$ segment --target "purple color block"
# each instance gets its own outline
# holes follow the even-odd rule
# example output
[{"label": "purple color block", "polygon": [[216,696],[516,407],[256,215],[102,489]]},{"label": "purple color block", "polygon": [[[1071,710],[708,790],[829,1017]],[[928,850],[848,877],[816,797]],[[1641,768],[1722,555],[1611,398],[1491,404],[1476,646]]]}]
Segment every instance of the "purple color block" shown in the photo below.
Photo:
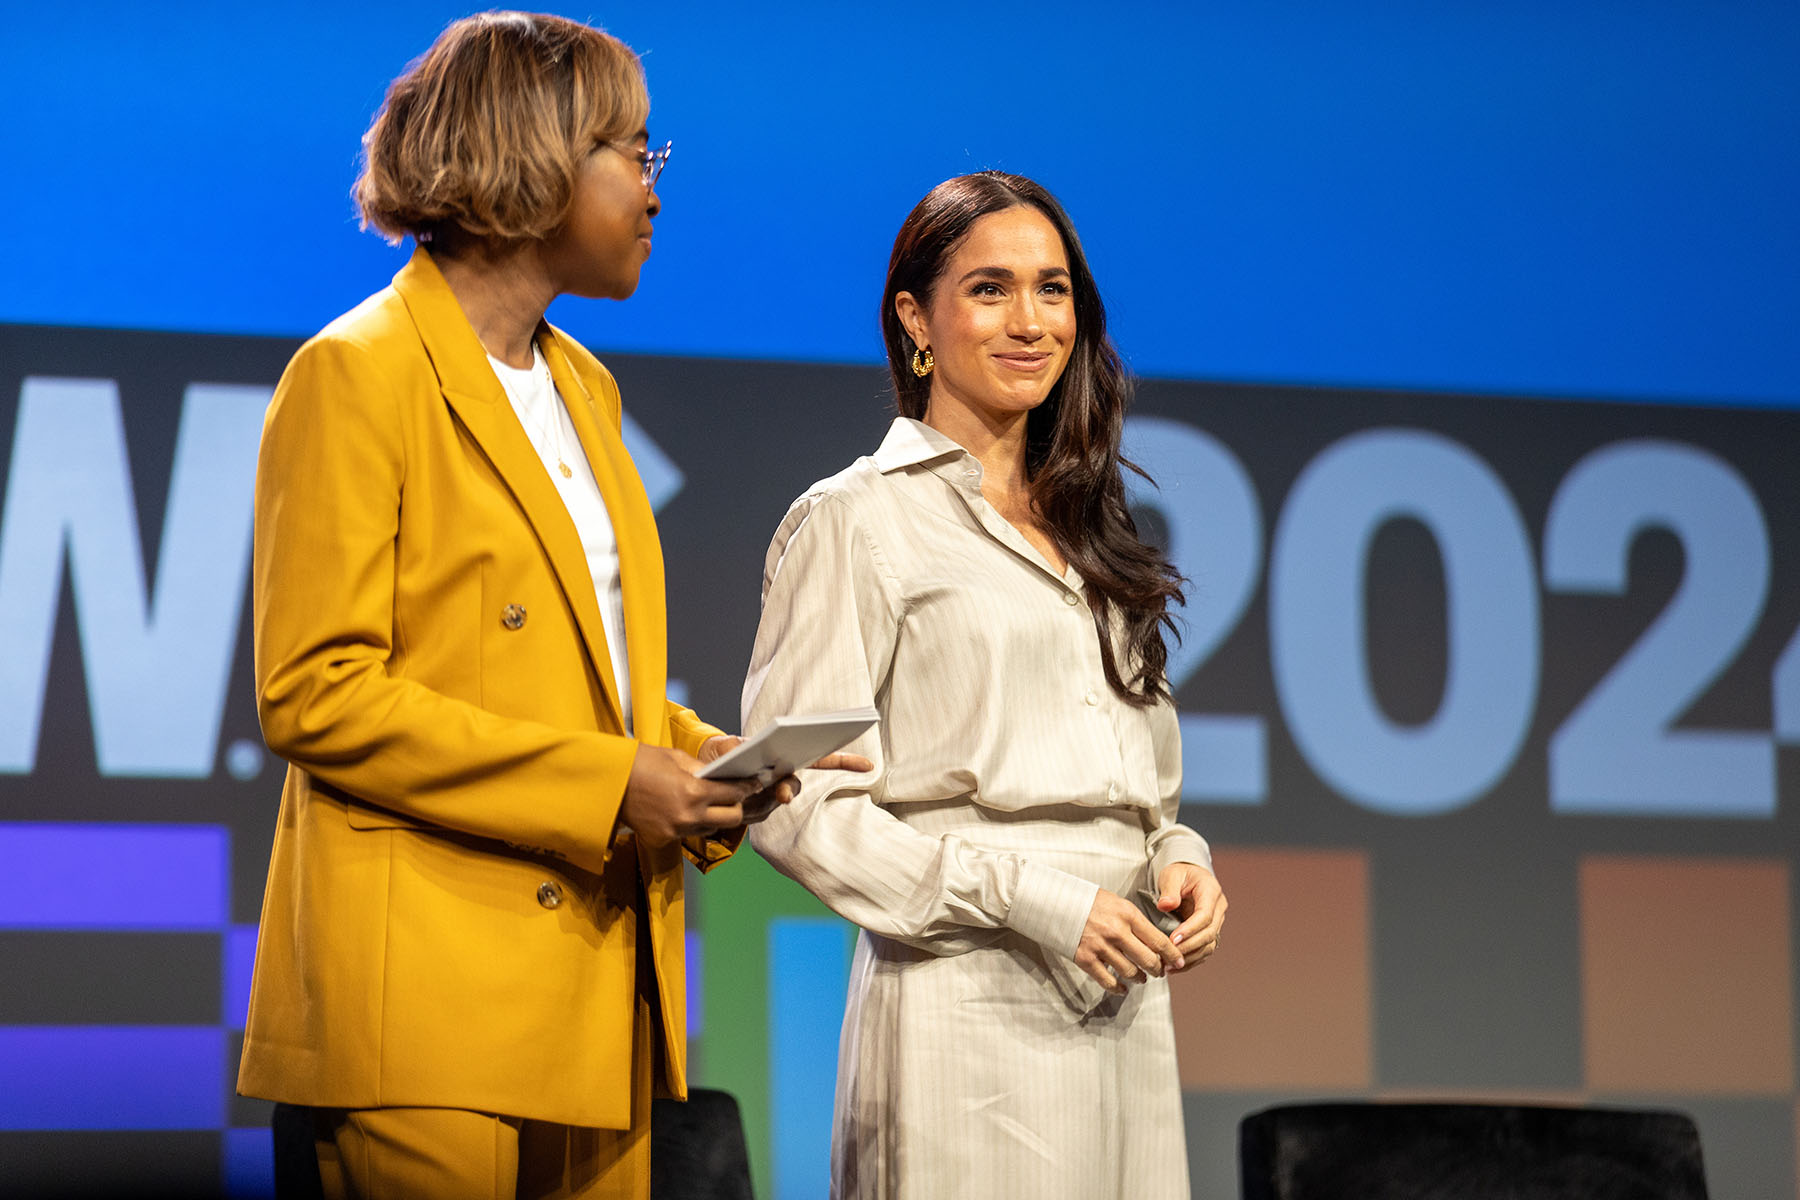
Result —
[{"label": "purple color block", "polygon": [[258,929],[256,925],[237,924],[229,927],[224,936],[223,957],[223,1018],[229,1029],[240,1030],[246,1027],[247,1015],[257,941]]},{"label": "purple color block", "polygon": [[685,935],[687,1024],[687,1034],[690,1038],[699,1036],[703,1033],[704,1023],[703,951],[704,940],[700,933],[690,930]]},{"label": "purple color block", "polygon": [[230,836],[222,826],[192,825],[0,823],[0,929],[194,931],[219,928],[227,922]]},{"label": "purple color block", "polygon": [[149,1026],[0,1026],[0,1130],[196,1130],[221,1128],[225,1124],[226,1098],[224,1063],[227,1033],[219,1027]]}]

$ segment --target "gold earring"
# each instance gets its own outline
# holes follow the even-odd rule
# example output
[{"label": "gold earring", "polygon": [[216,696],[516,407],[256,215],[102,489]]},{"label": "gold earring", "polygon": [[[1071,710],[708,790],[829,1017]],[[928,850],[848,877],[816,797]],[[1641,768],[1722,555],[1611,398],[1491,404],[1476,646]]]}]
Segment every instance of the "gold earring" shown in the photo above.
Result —
[{"label": "gold earring", "polygon": [[916,348],[911,361],[911,369],[917,377],[923,378],[929,375],[935,366],[935,361],[931,350],[927,348],[922,350]]}]

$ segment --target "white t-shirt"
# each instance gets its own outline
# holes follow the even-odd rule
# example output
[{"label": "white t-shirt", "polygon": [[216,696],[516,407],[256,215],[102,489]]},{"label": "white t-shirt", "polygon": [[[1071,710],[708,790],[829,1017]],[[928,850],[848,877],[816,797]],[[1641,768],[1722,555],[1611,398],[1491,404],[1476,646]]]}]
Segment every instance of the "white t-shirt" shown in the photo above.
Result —
[{"label": "white t-shirt", "polygon": [[628,735],[633,729],[632,705],[625,637],[619,553],[614,530],[592,470],[541,351],[534,340],[532,367],[515,369],[490,354],[487,358],[506,392],[513,409],[563,501],[581,539],[599,608]]}]

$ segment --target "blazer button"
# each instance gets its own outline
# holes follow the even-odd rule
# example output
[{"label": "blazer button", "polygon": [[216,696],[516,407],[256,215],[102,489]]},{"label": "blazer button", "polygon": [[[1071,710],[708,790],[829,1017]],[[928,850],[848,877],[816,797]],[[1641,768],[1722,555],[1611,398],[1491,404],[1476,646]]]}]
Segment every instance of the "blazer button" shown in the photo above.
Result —
[{"label": "blazer button", "polygon": [[563,893],[561,888],[555,881],[545,881],[538,886],[537,893],[537,899],[540,905],[547,909],[556,909],[563,901]]},{"label": "blazer button", "polygon": [[509,630],[518,630],[526,623],[527,614],[525,607],[517,604],[508,604],[502,609],[501,620],[502,625]]}]

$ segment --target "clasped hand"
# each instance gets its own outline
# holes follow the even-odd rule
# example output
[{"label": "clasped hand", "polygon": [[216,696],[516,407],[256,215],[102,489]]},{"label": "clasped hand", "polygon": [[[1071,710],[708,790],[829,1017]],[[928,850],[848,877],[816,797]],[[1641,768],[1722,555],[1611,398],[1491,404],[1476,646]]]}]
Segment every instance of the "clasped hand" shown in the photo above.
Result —
[{"label": "clasped hand", "polygon": [[[628,779],[620,811],[620,821],[634,831],[641,841],[655,848],[691,837],[705,837],[763,819],[778,805],[789,803],[799,791],[799,780],[791,775],[771,782],[755,779],[728,780],[699,778],[698,773],[704,765],[741,743],[740,737],[720,735],[703,743],[699,758],[676,749],[640,744]],[[816,768],[871,771],[874,764],[863,756],[839,753],[816,762]]]},{"label": "clasped hand", "polygon": [[1163,934],[1134,904],[1103,888],[1097,894],[1075,954],[1075,962],[1111,993],[1123,994],[1127,983],[1140,981],[1148,976],[1183,971],[1209,958],[1217,949],[1227,903],[1213,872],[1192,863],[1173,863],[1162,871],[1158,883],[1158,910],[1176,915],[1180,923],[1170,934]]}]

